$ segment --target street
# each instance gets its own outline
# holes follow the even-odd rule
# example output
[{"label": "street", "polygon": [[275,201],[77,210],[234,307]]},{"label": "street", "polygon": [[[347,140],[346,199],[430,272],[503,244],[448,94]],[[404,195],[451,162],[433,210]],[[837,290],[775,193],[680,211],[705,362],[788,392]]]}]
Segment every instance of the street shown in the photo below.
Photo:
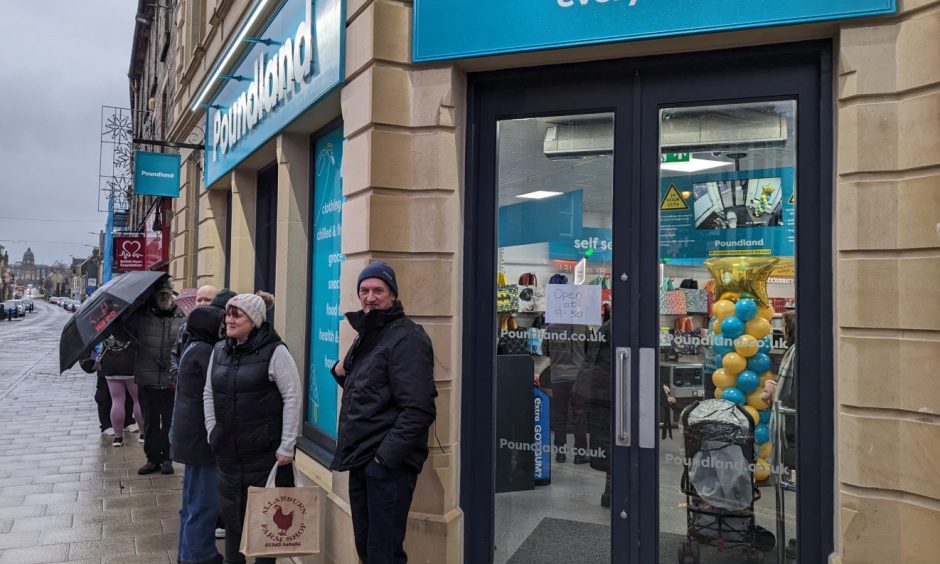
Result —
[{"label": "street", "polygon": [[176,475],[137,476],[136,470],[146,459],[134,433],[121,449],[111,447],[111,438],[100,435],[94,399],[96,379],[77,367],[62,374],[57,374],[59,334],[72,314],[42,301],[36,301],[36,311],[17,321],[0,323],[0,563],[48,563],[57,562],[106,563],[131,562],[143,564],[176,562],[182,466],[176,464]]}]

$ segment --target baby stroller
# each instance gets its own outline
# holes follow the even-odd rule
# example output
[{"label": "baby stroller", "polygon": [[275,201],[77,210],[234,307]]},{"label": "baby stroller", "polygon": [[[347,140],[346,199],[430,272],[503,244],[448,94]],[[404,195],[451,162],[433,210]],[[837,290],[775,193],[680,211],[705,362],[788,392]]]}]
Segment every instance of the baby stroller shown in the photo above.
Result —
[{"label": "baby stroller", "polygon": [[720,552],[730,548],[742,548],[740,562],[757,563],[760,557],[758,549],[769,550],[773,549],[773,534],[755,525],[754,502],[760,499],[760,492],[754,485],[753,475],[754,455],[754,422],[742,408],[729,401],[717,399],[707,399],[692,403],[682,412],[681,421],[684,432],[684,455],[681,488],[686,497],[687,509],[687,539],[679,546],[678,561],[682,564],[697,564],[700,560],[700,545],[712,545]]}]

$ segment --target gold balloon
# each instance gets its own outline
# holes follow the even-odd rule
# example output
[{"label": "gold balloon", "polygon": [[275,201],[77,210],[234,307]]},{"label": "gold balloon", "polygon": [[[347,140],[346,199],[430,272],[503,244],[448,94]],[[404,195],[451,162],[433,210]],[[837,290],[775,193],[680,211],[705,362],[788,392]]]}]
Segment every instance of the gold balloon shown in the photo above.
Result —
[{"label": "gold balloon", "polygon": [[722,394],[723,390],[720,388],[716,388],[713,395],[715,399],[722,399]]},{"label": "gold balloon", "polygon": [[745,323],[745,333],[750,335],[759,340],[764,338],[771,332],[772,328],[768,320],[759,315]]},{"label": "gold balloon", "polygon": [[746,359],[736,352],[732,352],[724,355],[722,362],[723,367],[726,373],[734,377],[746,368]]},{"label": "gold balloon", "polygon": [[770,460],[772,455],[772,443],[769,441],[759,446],[759,450],[758,457],[765,460]]},{"label": "gold balloon", "polygon": [[759,307],[758,312],[758,316],[768,321],[772,320],[776,312],[772,306],[768,305],[767,307]]},{"label": "gold balloon", "polygon": [[752,419],[755,425],[759,422],[759,412],[754,407],[747,405],[743,406],[744,409]]},{"label": "gold balloon", "polygon": [[767,461],[763,459],[758,459],[754,469],[754,475],[755,481],[763,481],[769,478],[771,469]]},{"label": "gold balloon", "polygon": [[717,388],[727,388],[735,385],[736,381],[735,377],[727,373],[725,369],[721,368],[716,370],[712,375],[712,381]]},{"label": "gold balloon", "polygon": [[706,260],[705,265],[712,275],[716,282],[716,295],[722,296],[729,291],[740,295],[747,293],[752,294],[759,307],[770,307],[767,291],[767,280],[780,259],[775,257],[742,257],[717,258]]},{"label": "gold balloon", "polygon": [[758,388],[746,396],[746,405],[751,406],[759,411],[769,408],[768,404],[763,401],[762,397],[761,397],[764,391],[763,387],[758,387]]},{"label": "gold balloon", "polygon": [[759,346],[756,338],[749,334],[744,334],[737,338],[734,342],[736,352],[743,357],[749,358],[755,355],[758,351]]},{"label": "gold balloon", "polygon": [[768,371],[763,373],[759,376],[761,389],[764,385],[767,380],[775,379],[775,375],[770,371]]},{"label": "gold balloon", "polygon": [[731,301],[726,299],[722,299],[715,302],[712,307],[712,315],[716,318],[717,322],[716,325],[720,325],[720,322],[727,317],[735,315],[735,304]]}]

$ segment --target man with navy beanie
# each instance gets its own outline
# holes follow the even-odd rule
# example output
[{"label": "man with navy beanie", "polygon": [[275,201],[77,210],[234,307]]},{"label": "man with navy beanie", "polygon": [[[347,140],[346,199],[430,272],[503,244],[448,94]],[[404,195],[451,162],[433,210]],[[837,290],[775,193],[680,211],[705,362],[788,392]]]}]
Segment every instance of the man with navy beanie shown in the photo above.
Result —
[{"label": "man with navy beanie", "polygon": [[433,352],[431,342],[423,328],[407,318],[398,297],[399,290],[394,269],[385,262],[375,262],[366,266],[358,276],[356,288],[362,310],[345,314],[358,335],[343,360],[335,364],[332,371],[337,382],[344,390],[339,418],[337,447],[331,468],[338,471],[349,471],[349,495],[357,553],[365,564],[400,564],[408,561],[403,548],[408,515],[418,475],[427,459],[429,429],[436,416],[434,399],[437,395],[433,377]]}]

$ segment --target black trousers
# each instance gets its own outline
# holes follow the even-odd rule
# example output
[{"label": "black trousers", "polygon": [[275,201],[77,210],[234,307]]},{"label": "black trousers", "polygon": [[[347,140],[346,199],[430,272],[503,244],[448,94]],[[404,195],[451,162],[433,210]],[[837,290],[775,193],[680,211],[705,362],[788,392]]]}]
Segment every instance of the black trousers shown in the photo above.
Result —
[{"label": "black trousers", "polygon": [[572,400],[572,392],[573,382],[552,382],[551,413],[551,422],[554,433],[554,445],[559,447],[567,445],[567,432],[573,433],[575,441],[574,449],[587,449],[587,419],[583,409],[577,409]]},{"label": "black trousers", "polygon": [[[100,426],[102,432],[111,427],[110,414],[112,403],[107,381],[103,376],[97,376],[96,391],[94,397],[96,403]],[[133,400],[129,392],[125,392],[126,396],[125,401],[125,428],[133,423]]]},{"label": "black trousers", "polygon": [[[225,533],[224,564],[245,564],[247,558],[239,552],[247,502],[247,492],[249,486],[265,487],[270,469],[259,471],[248,472],[235,468],[219,468],[219,514],[225,525]],[[292,466],[287,465],[279,467],[274,483],[278,487],[291,487],[295,486]],[[277,558],[255,558],[255,564],[275,564]],[[273,453],[271,459],[271,467],[274,463]]]},{"label": "black trousers", "polygon": [[148,461],[158,464],[170,460],[169,451],[170,444],[169,435],[173,412],[175,391],[171,389],[166,389],[139,387],[138,394],[145,425],[144,434],[144,450]]},{"label": "black trousers", "polygon": [[417,480],[418,472],[410,468],[389,469],[373,461],[362,467],[349,471],[349,494],[356,548],[360,559],[365,564],[403,564],[407,562],[407,555],[403,548],[408,516]]}]

